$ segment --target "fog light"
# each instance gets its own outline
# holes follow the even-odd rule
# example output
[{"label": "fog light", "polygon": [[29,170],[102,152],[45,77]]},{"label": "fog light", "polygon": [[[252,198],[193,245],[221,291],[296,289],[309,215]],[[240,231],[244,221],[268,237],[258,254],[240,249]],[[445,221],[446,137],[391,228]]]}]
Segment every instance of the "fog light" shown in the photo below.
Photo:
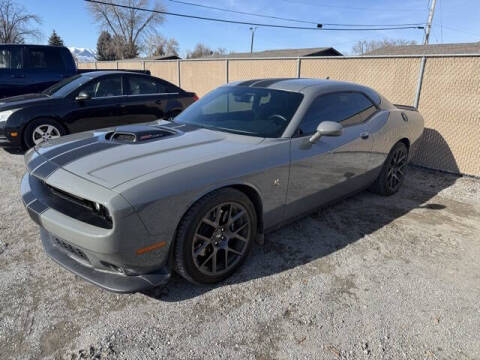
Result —
[{"label": "fog light", "polygon": [[17,137],[18,136],[18,132],[10,132],[10,136],[13,137]]}]

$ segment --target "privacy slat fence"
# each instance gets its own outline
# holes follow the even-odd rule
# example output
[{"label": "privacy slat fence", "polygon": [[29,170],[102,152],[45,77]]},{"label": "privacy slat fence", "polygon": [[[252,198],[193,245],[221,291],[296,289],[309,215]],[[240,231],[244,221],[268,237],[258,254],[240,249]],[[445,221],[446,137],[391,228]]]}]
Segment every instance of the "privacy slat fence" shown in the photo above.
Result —
[{"label": "privacy slat fence", "polygon": [[213,89],[227,82],[256,78],[291,77],[329,78],[337,80],[352,81],[372,87],[395,103],[410,105],[418,104],[419,109],[425,119],[425,130],[413,162],[424,167],[457,173],[480,176],[480,56],[465,55],[443,56],[430,55],[426,56],[370,57],[279,58],[275,59],[228,59],[149,61],[127,61],[88,63],[78,64],[81,69],[125,69],[150,70],[153,75],[165,79],[201,96]]}]

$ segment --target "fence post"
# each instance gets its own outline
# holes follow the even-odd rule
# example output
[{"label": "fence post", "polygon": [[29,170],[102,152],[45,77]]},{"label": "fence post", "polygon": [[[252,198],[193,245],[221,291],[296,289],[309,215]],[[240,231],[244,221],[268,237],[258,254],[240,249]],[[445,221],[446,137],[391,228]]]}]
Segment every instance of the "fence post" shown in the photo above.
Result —
[{"label": "fence post", "polygon": [[143,62],[143,71],[145,72],[146,69],[145,60]]},{"label": "fence post", "polygon": [[418,108],[419,104],[420,97],[423,80],[425,65],[426,60],[426,56],[423,56],[421,60],[420,69],[419,73],[418,78],[416,93],[414,103],[414,107]]},{"label": "fence post", "polygon": [[119,67],[119,62],[117,59],[116,64],[116,68],[118,71]]},{"label": "fence post", "polygon": [[97,67],[97,63],[99,62],[95,61],[94,66],[95,66],[95,70],[99,69]]},{"label": "fence post", "polygon": [[229,81],[229,61],[230,60],[226,59],[225,64],[225,68],[226,82],[228,85]]},{"label": "fence post", "polygon": [[301,60],[299,56],[297,59],[297,78],[300,78],[301,76]]},{"label": "fence post", "polygon": [[178,82],[178,86],[181,87],[181,72],[180,59],[178,59],[177,62],[177,68]]}]

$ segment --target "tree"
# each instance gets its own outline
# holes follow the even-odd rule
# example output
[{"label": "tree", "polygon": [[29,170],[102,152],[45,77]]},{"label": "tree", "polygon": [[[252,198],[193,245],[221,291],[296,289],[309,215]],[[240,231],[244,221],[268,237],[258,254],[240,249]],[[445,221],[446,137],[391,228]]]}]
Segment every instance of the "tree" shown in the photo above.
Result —
[{"label": "tree", "polygon": [[28,38],[41,39],[41,33],[39,29],[34,26],[40,25],[41,21],[38,16],[28,13],[24,7],[16,4],[13,0],[0,0],[0,43],[24,43]]},{"label": "tree", "polygon": [[55,30],[54,29],[48,41],[48,44],[52,46],[64,46],[64,43],[60,36],[59,37]]},{"label": "tree", "polygon": [[97,41],[97,53],[96,57],[98,61],[108,61],[117,60],[117,58],[113,43],[112,37],[108,31],[102,31]]},{"label": "tree", "polygon": [[[118,7],[111,5],[113,3],[131,7],[142,8],[149,8],[151,0],[103,0],[109,4],[88,3],[88,8],[95,20],[102,28],[107,29],[113,34],[112,38],[115,42],[115,48],[120,58],[131,58],[137,56],[144,43],[146,36],[150,33],[154,32],[156,27],[162,23],[164,18],[162,14],[153,12],[148,12],[134,9]],[[163,9],[158,0],[153,0],[153,10],[159,10]]]},{"label": "tree", "polygon": [[382,40],[375,40],[365,41],[367,40],[358,41],[352,48],[353,53],[359,55],[364,55],[374,50],[386,47],[393,47],[397,46],[414,45],[418,43],[414,40],[394,39],[388,39],[386,38]]},{"label": "tree", "polygon": [[145,53],[149,56],[178,56],[179,52],[179,46],[178,41],[174,38],[167,39],[161,35],[153,34],[147,38],[145,42]]},{"label": "tree", "polygon": [[214,57],[224,55],[228,52],[223,48],[219,48],[215,50],[213,50],[209,47],[203,44],[199,43],[195,46],[195,47],[193,51],[191,51],[187,52],[187,58],[195,58],[210,57]]}]

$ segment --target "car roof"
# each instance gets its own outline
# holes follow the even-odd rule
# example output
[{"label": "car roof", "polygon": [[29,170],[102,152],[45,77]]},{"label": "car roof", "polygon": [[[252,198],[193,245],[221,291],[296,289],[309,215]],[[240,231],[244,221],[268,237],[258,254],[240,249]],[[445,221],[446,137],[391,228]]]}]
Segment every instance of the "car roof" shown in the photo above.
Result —
[{"label": "car roof", "polygon": [[245,81],[240,81],[229,83],[228,86],[264,88],[302,93],[303,94],[311,94],[316,95],[325,94],[331,92],[345,91],[350,92],[361,92],[367,95],[374,100],[375,103],[380,103],[380,98],[378,93],[374,90],[366,86],[350,82],[340,81],[325,79],[303,78],[273,78],[269,79],[257,79]]},{"label": "car roof", "polygon": [[245,81],[239,81],[228,84],[231,86],[266,88],[297,92],[303,92],[304,89],[313,87],[327,90],[327,89],[351,87],[353,91],[354,89],[365,90],[364,86],[353,83],[333,80],[325,79],[303,78],[271,78],[269,79],[256,79]]},{"label": "car roof", "polygon": [[94,78],[106,75],[117,74],[125,74],[142,76],[146,76],[151,77],[151,75],[135,72],[130,71],[112,70],[101,70],[97,71],[91,71],[82,73],[79,75]]},{"label": "car roof", "polygon": [[6,46],[13,47],[27,47],[46,48],[53,48],[57,49],[59,48],[68,49],[64,46],[45,45],[39,44],[22,44],[6,43],[2,43],[4,44],[0,44],[0,47]]}]

